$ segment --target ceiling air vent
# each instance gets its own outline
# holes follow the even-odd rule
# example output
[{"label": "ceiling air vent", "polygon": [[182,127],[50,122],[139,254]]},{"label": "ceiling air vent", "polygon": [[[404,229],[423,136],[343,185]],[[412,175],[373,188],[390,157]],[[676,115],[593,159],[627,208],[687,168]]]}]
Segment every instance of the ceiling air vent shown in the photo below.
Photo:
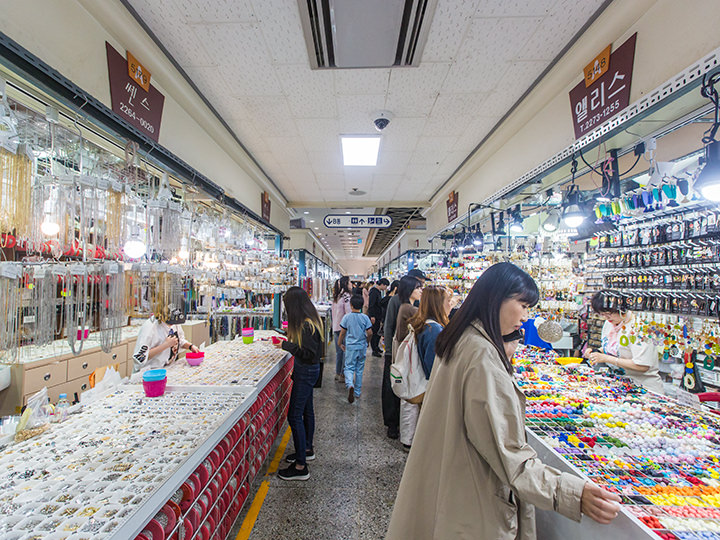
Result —
[{"label": "ceiling air vent", "polygon": [[419,65],[437,0],[298,0],[303,29],[312,68],[370,68],[412,66]]}]

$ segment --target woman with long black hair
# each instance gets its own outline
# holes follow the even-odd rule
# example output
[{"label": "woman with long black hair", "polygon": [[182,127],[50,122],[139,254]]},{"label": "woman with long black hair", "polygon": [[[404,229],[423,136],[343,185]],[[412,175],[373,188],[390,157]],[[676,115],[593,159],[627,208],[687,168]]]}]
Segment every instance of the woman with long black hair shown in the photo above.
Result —
[{"label": "woman with long black hair", "polygon": [[486,270],[476,282],[465,301],[435,341],[436,356],[412,447],[399,488],[386,540],[418,540],[468,538],[483,540],[517,539],[530,540],[535,538],[534,505],[547,510],[554,510],[576,521],[584,514],[601,523],[609,523],[619,512],[619,497],[574,475],[557,471],[541,462],[527,442],[525,433],[524,396],[513,380],[514,370],[505,348],[503,337],[519,329],[528,316],[528,309],[538,301],[538,288],[528,274],[510,263],[499,263]]},{"label": "woman with long black hair", "polygon": [[287,340],[277,345],[294,356],[293,383],[288,412],[288,421],[292,434],[295,452],[285,459],[291,465],[277,474],[282,480],[306,480],[310,477],[307,462],[315,458],[313,444],[315,421],[313,405],[313,388],[319,378],[322,347],[323,326],[320,318],[306,291],[299,287],[290,287],[284,295],[283,299],[288,322]]},{"label": "woman with long black hair", "polygon": [[335,378],[336,382],[344,382],[344,352],[339,341],[339,337],[341,330],[340,323],[345,315],[351,312],[350,300],[351,296],[350,281],[348,276],[342,276],[334,282],[333,299],[331,306],[333,331],[336,354],[336,371]]}]

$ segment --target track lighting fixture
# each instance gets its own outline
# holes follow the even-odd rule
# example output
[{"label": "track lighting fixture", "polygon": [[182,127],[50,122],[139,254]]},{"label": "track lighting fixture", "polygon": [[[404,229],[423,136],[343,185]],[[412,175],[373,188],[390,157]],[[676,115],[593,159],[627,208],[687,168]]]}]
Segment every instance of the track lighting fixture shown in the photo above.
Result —
[{"label": "track lighting fixture", "polygon": [[547,232],[554,232],[558,229],[560,221],[560,213],[558,209],[551,209],[542,225],[543,230]]}]

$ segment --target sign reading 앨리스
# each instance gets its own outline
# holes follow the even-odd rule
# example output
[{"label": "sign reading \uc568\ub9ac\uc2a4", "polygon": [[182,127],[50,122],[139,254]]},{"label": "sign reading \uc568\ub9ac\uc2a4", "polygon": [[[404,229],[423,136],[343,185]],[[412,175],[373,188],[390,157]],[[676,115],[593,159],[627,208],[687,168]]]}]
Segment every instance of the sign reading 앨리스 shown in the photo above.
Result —
[{"label": "sign reading \uc568\ub9ac\uc2a4", "polygon": [[579,138],[615,115],[629,105],[630,91],[637,34],[634,34],[609,56],[609,62],[604,60],[608,48],[604,51],[585,68],[584,75],[584,80],[571,90],[569,94],[573,119],[575,137]]},{"label": "sign reading \uc568\ub9ac\uc2a4", "polygon": [[[128,53],[127,60],[106,41],[106,46],[112,107],[113,111],[148,137],[157,142],[159,138],[159,133],[164,103],[164,97],[155,87],[150,84],[150,74]],[[147,90],[143,87],[147,84]]]}]

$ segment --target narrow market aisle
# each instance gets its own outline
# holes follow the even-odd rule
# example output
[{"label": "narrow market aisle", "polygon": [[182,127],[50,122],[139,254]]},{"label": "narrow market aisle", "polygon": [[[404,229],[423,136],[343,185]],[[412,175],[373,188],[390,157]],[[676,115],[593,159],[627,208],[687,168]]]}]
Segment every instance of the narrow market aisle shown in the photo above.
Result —
[{"label": "narrow market aisle", "polygon": [[[230,538],[258,540],[282,539],[305,540],[379,540],[385,535],[407,455],[399,441],[388,439],[383,423],[380,403],[383,360],[368,354],[365,368],[362,395],[354,404],[348,404],[345,385],[334,381],[334,351],[326,360],[322,388],[314,390],[316,428],[314,445],[316,459],[309,463],[311,477],[307,482],[279,480],[275,471],[266,477],[270,457],[254,484],[251,494]],[[247,514],[258,508],[259,503],[253,499],[262,499],[262,484],[267,481],[267,492],[251,531],[239,531]],[[291,438],[285,449],[280,467],[286,467],[284,457],[294,451]]]}]

